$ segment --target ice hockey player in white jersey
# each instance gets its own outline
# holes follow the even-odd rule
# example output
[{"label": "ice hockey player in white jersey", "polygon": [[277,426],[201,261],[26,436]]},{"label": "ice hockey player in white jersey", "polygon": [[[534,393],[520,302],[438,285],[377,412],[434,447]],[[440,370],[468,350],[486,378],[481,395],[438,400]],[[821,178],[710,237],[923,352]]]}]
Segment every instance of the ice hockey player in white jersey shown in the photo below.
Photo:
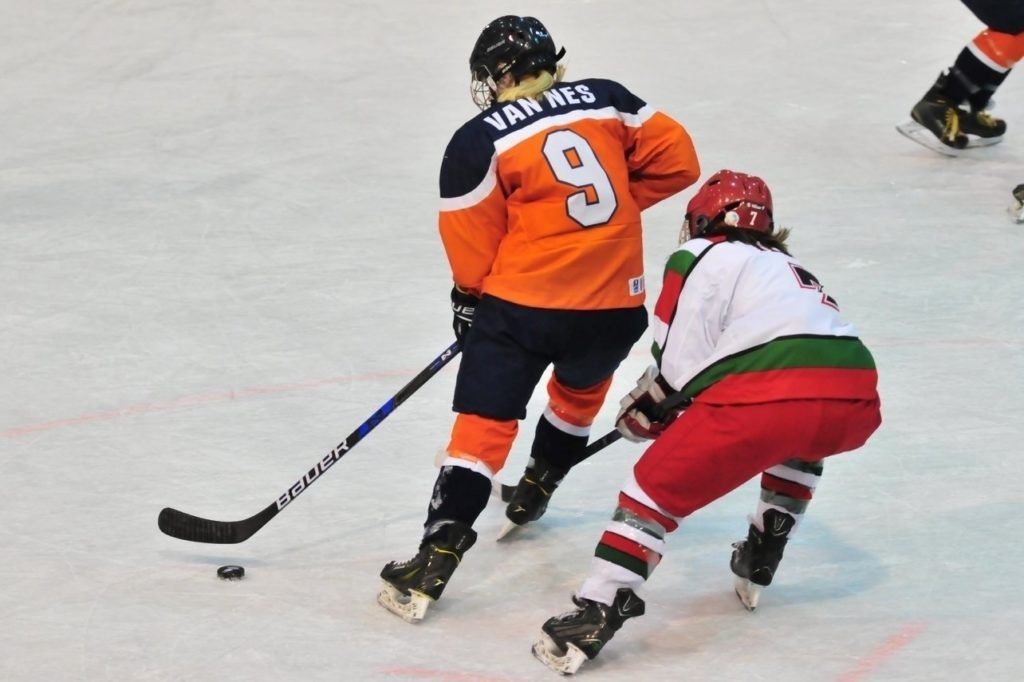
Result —
[{"label": "ice hockey player in white jersey", "polygon": [[[685,517],[760,474],[760,498],[745,539],[734,544],[730,564],[738,597],[747,610],[756,608],[762,589],[771,583],[786,544],[810,500],[822,473],[823,458],[861,447],[881,423],[876,370],[872,356],[815,276],[787,251],[788,230],[774,228],[771,192],[760,178],[723,169],[710,178],[688,204],[681,246],[667,261],[662,291],[654,309],[654,364],[622,402],[616,426],[630,441],[652,440],[621,489],[613,516],[598,544],[588,577],[574,596],[575,609],[546,621],[533,650],[536,657],[558,673],[574,673],[585,660],[594,658],[627,619],[644,614],[644,601],[636,594],[662,558],[666,534],[674,530]],[[664,410],[666,399],[686,409]]]}]

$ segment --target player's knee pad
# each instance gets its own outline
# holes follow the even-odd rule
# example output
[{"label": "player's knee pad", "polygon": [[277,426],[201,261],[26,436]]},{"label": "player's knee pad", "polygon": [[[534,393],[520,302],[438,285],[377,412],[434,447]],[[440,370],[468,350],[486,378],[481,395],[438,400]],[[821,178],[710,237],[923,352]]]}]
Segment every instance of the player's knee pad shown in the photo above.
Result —
[{"label": "player's knee pad", "polygon": [[1003,33],[990,29],[986,29],[977,35],[968,47],[975,56],[992,69],[1001,72],[1005,72],[1013,68],[1015,64],[1024,58],[1024,34],[1013,34]]},{"label": "player's knee pad", "polygon": [[492,475],[501,470],[504,465],[518,431],[518,420],[498,420],[471,414],[459,413],[452,430],[451,440],[447,448],[449,456],[458,459],[480,463],[486,467]]},{"label": "player's knee pad", "polygon": [[760,500],[763,506],[776,508],[798,518],[803,514],[812,498],[823,471],[823,461],[805,461],[798,459],[790,459],[768,469],[762,474]]},{"label": "player's knee pad", "polygon": [[572,435],[588,435],[592,423],[603,403],[612,381],[611,376],[593,386],[581,389],[573,388],[563,385],[553,373],[547,385],[549,401],[545,414],[549,421],[558,428]]}]

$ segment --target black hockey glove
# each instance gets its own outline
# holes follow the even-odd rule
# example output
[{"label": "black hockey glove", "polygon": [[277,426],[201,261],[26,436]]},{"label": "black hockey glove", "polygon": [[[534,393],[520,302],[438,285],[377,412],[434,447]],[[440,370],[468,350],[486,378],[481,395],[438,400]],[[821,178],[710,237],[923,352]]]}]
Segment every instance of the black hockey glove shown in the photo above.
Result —
[{"label": "black hockey glove", "polygon": [[457,341],[461,343],[465,335],[472,325],[475,309],[479,302],[479,298],[471,293],[461,290],[456,284],[451,291],[451,297],[453,316],[453,329],[455,333]]}]

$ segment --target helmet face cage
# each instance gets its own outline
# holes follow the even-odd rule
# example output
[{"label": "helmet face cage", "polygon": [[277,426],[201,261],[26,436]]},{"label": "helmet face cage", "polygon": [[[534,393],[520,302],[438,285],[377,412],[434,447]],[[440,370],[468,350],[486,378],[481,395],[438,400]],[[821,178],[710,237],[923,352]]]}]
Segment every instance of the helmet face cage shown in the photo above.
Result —
[{"label": "helmet face cage", "polygon": [[685,215],[679,238],[680,245],[688,241],[701,235],[706,227],[708,222],[706,216],[699,216],[695,221],[689,211]]},{"label": "helmet face cage", "polygon": [[492,104],[496,97],[497,84],[485,67],[482,67],[471,74],[470,91],[472,100],[477,107],[481,110],[486,110]]}]

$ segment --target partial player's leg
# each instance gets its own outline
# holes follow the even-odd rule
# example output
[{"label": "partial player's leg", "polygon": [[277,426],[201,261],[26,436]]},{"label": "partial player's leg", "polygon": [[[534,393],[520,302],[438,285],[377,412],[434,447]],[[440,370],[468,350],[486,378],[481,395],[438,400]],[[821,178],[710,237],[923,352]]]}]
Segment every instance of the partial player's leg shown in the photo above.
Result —
[{"label": "partial player's leg", "polygon": [[1024,4],[1014,1],[1008,2],[1004,0],[960,0],[986,26],[996,31],[1014,35],[1024,32]]},{"label": "partial player's leg", "polygon": [[961,113],[963,133],[980,138],[979,143],[993,143],[999,140],[1006,131],[1006,123],[990,114],[987,109],[995,92],[999,88],[1015,65],[1024,55],[1024,34],[1008,34],[987,28],[962,50],[950,72],[950,77],[956,79],[959,87],[952,90],[954,95],[962,96],[969,108]]},{"label": "partial player's leg", "polygon": [[746,539],[734,543],[730,566],[735,576],[735,591],[746,609],[752,611],[756,609],[763,589],[771,584],[788,541],[809,504],[823,471],[822,460],[810,462],[792,459],[770,468],[762,474],[760,497],[756,513],[752,516]]},{"label": "partial player's leg", "polygon": [[[664,552],[666,534],[676,529],[682,519],[755,476],[785,461],[794,451],[818,458],[861,447],[880,422],[878,400],[795,400],[767,404],[718,406],[695,402],[645,451],[619,493],[618,505],[595,551],[588,577],[576,594],[577,612],[594,611],[595,604],[613,607],[620,594],[636,594],[659,563]],[[536,657],[558,672],[571,673],[604,646],[619,627],[602,629],[581,636],[580,642],[556,628],[565,615],[546,621],[541,638],[533,645]],[[790,514],[789,527],[779,529],[787,534],[796,519]],[[773,502],[765,502],[765,511],[776,508]],[[779,483],[775,487],[795,492]]]},{"label": "partial player's leg", "polygon": [[546,349],[554,359],[554,372],[548,384],[549,402],[537,425],[529,462],[506,509],[507,525],[501,534],[542,517],[554,491],[571,468],[583,458],[594,419],[600,410],[610,387],[613,373],[648,326],[646,309],[638,308],[595,311],[550,311],[543,317],[548,345]]},{"label": "partial player's leg", "polygon": [[528,464],[506,509],[506,516],[509,522],[501,536],[513,528],[539,519],[546,511],[549,500],[569,470],[584,454],[589,438],[592,423],[603,402],[611,383],[611,376],[593,386],[579,390],[564,386],[555,372],[548,383],[549,401],[544,413],[539,417]]},{"label": "partial player's leg", "polygon": [[[665,538],[689,512],[735,487],[760,470],[752,469],[745,479],[742,473],[727,473],[717,482],[708,474],[722,462],[732,470],[734,460],[744,461],[729,450],[729,446],[743,440],[743,430],[718,429],[715,424],[715,413],[709,413],[706,406],[696,405],[685,412],[645,451],[619,493],[618,504],[595,550],[588,576],[574,597],[576,612],[549,619],[542,627],[542,636],[533,646],[535,656],[553,670],[572,674],[586,660],[594,657],[621,626],[591,630],[563,629],[562,622],[574,622],[615,607],[620,596],[633,600],[660,561],[665,549]],[[695,486],[709,495],[708,501],[684,499],[673,512],[651,496],[656,486],[663,499],[677,501],[672,493],[679,477],[692,474],[700,479]],[[680,465],[674,461],[684,447],[688,453]],[[661,479],[657,472],[663,469],[671,473]],[[690,507],[686,512],[677,512],[684,506]],[[706,432],[720,437],[705,436]]]},{"label": "partial player's leg", "polygon": [[410,560],[389,562],[380,573],[384,585],[378,595],[378,603],[410,623],[420,622],[425,615],[429,604],[440,597],[467,550],[474,544],[477,536],[469,525],[456,521],[446,521],[426,533],[417,554]]},{"label": "partial player's leg", "polygon": [[681,519],[672,516],[649,497],[631,474],[620,493],[617,506],[596,548],[588,577],[573,598],[576,609],[549,619],[543,624],[541,637],[534,643],[533,654],[552,670],[565,674],[573,674],[587,659],[593,659],[628,619],[644,614],[644,602],[637,595],[637,590],[644,584],[658,564],[664,551],[666,534],[676,529]]},{"label": "partial player's leg", "polygon": [[[961,129],[961,121],[959,105],[960,100],[948,93],[949,77],[948,73],[941,73],[933,85],[913,107],[911,111],[911,120],[920,128],[916,128],[911,124],[902,124],[896,129],[911,139],[923,143],[927,143],[927,138],[915,137],[922,129],[930,133],[942,145],[951,150],[964,150],[968,145],[969,139]],[[943,147],[933,147],[937,151],[943,152]]]},{"label": "partial player's leg", "polygon": [[1014,66],[1024,55],[1024,34],[1008,34],[987,28],[962,50],[953,66],[941,74],[933,85],[911,111],[912,120],[931,133],[942,146],[932,146],[927,138],[922,138],[912,124],[902,124],[897,127],[900,132],[912,139],[941,152],[954,153],[967,147],[990,145],[1000,141],[1006,130],[1006,122],[993,116],[988,110],[992,97]]},{"label": "partial player's leg", "polygon": [[463,355],[456,384],[454,408],[458,413],[428,507],[423,536],[415,556],[408,560],[389,562],[380,573],[384,583],[377,599],[381,605],[410,622],[422,620],[430,603],[440,597],[467,550],[474,544],[476,537],[472,527],[489,500],[494,474],[502,468],[517,433],[519,420],[525,416],[525,407],[547,364],[547,360],[520,347],[499,300],[485,296],[478,307],[473,327],[464,339]]},{"label": "partial player's leg", "polygon": [[574,596],[573,601],[576,608],[546,621],[542,627],[542,638],[534,643],[532,650],[535,656],[551,669],[562,674],[574,674],[586,660],[595,658],[602,648],[622,626],[626,620],[645,614],[645,602],[630,589],[621,588],[616,593],[610,605]]}]

